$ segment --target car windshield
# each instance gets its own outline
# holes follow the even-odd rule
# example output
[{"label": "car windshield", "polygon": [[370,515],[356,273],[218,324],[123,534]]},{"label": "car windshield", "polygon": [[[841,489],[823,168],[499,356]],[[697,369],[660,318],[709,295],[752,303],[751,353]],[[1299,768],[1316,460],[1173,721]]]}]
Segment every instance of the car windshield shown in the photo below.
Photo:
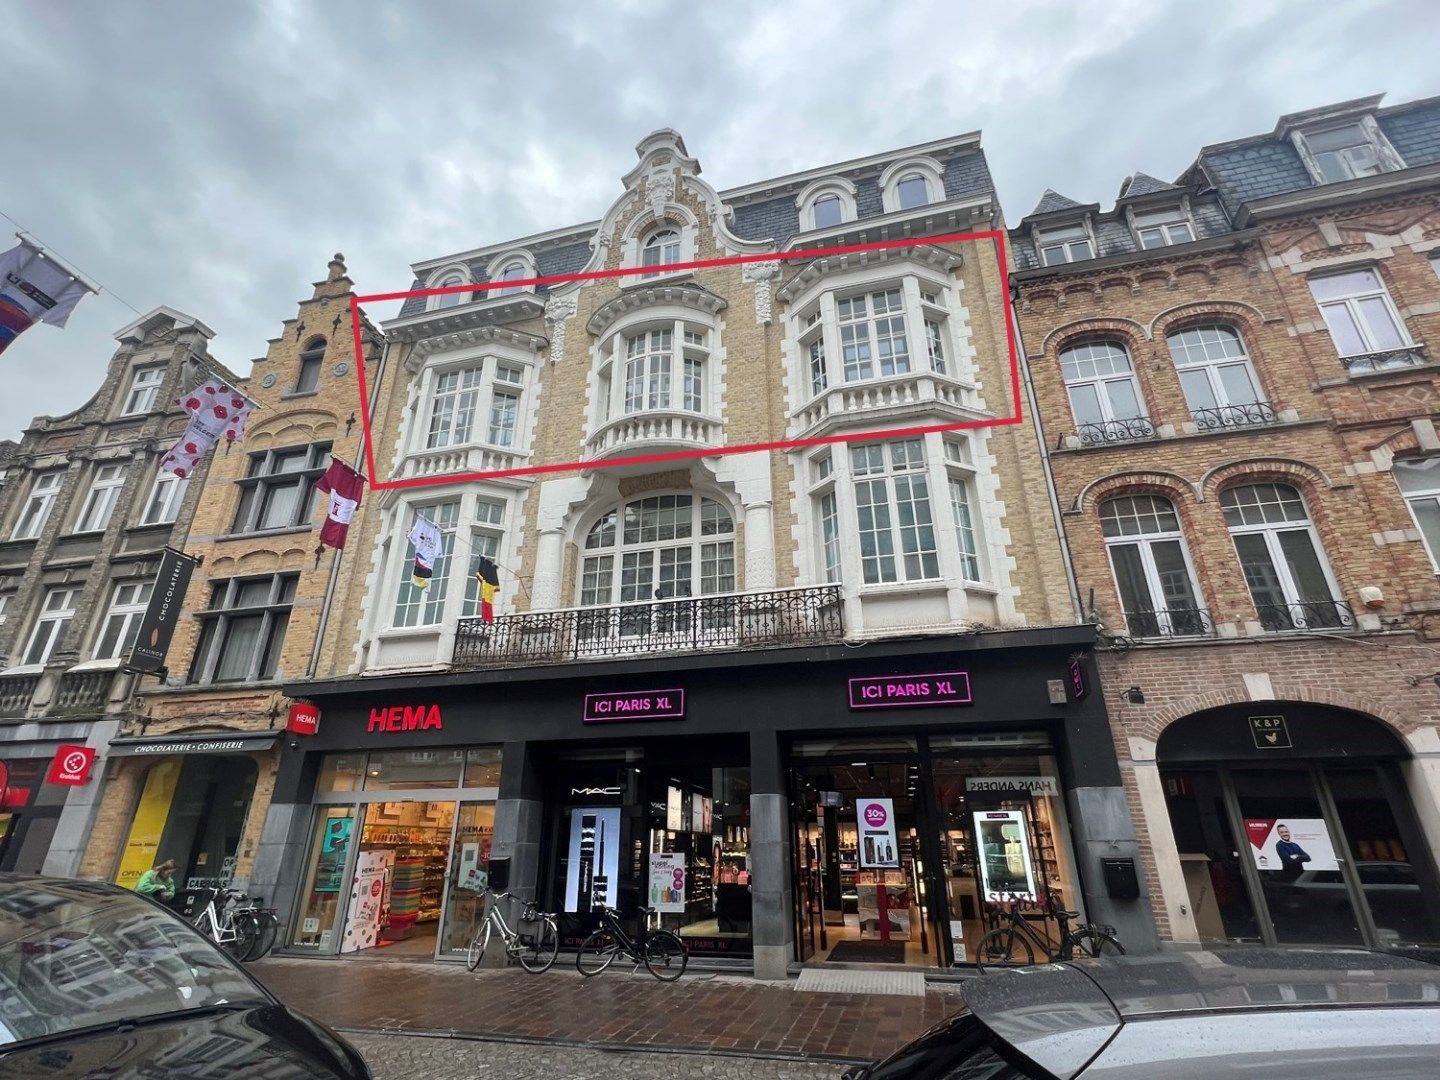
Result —
[{"label": "car windshield", "polygon": [[11,1044],[76,1030],[194,1010],[244,1004],[269,1004],[261,991],[221,953],[168,912],[143,898],[90,882],[0,879],[0,1044]]}]

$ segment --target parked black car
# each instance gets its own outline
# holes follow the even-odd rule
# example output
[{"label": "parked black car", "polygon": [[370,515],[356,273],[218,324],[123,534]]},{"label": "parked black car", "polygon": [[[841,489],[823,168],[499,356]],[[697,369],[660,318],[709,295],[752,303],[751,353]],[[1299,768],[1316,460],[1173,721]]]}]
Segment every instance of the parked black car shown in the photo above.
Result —
[{"label": "parked black car", "polygon": [[965,984],[966,1007],[882,1062],[846,1071],[846,1080],[1011,1080],[1211,1080],[1218,1077],[1395,1080],[1434,1080],[1440,1076],[1440,967],[1413,958],[1362,950],[1232,950],[1079,961],[996,972]]},{"label": "parked black car", "polygon": [[305,1078],[370,1078],[360,1054],[334,1032],[286,1007],[201,934],[163,906],[109,884],[4,874],[0,876],[0,1077],[248,1077],[281,1080]]}]

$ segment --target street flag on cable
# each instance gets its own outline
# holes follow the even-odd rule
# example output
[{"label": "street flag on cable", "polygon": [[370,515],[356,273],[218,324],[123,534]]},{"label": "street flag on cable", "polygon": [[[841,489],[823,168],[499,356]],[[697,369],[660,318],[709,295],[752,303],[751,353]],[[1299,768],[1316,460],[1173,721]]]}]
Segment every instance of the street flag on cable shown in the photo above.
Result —
[{"label": "street flag on cable", "polygon": [[428,589],[433,571],[433,565],[440,552],[442,544],[442,533],[436,525],[417,513],[409,538],[415,549],[415,559],[412,571],[412,583],[419,589]]},{"label": "street flag on cable", "polygon": [[484,556],[479,556],[476,577],[480,593],[480,613],[484,623],[494,623],[493,600],[499,590],[498,567],[494,561]]},{"label": "street flag on cable", "polygon": [[63,327],[80,299],[96,289],[64,267],[38,245],[22,235],[17,246],[0,255],[0,353],[36,321]]},{"label": "street flag on cable", "polygon": [[333,549],[340,549],[344,547],[349,525],[362,497],[365,480],[355,469],[338,459],[332,458],[331,464],[316,486],[316,490],[329,494],[329,505],[326,518],[319,535],[319,543]]},{"label": "street flag on cable", "polygon": [[249,417],[255,406],[248,398],[227,384],[211,378],[177,401],[190,413],[189,423],[178,441],[162,459],[161,470],[183,478],[190,475],[198,461],[211,449],[222,435],[231,443],[242,437]]}]

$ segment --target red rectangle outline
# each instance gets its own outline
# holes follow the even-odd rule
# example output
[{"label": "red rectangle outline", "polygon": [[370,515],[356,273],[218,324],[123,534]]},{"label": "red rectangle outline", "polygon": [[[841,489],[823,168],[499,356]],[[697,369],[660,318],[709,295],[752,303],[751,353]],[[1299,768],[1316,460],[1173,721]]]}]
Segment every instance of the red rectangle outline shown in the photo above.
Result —
[{"label": "red rectangle outline", "polygon": [[665,272],[775,261],[809,260],[834,255],[989,239],[995,246],[1001,288],[1009,363],[1012,415],[998,418],[710,448],[521,467],[511,469],[457,473],[384,481],[378,480],[368,399],[369,393],[363,357],[361,304],[463,292],[472,293],[499,287],[511,288],[624,277],[655,271],[650,267],[632,267],[396,292],[351,296],[350,305],[366,469],[372,490],[402,489],[513,476],[566,472],[799,448],[810,446],[915,436],[930,433],[1015,425],[1023,422],[1018,351],[1008,276],[1006,234],[1000,229],[785,252],[733,256],[667,264]]}]

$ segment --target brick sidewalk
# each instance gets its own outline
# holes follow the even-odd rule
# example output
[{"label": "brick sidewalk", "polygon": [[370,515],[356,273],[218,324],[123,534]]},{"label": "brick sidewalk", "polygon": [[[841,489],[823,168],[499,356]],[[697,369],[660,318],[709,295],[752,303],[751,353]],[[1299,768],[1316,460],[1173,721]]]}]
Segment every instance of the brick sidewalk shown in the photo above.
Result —
[{"label": "brick sidewalk", "polygon": [[881,1058],[961,1006],[961,996],[953,990],[928,989],[924,997],[910,997],[796,992],[792,983],[763,983],[741,976],[692,974],[673,984],[661,984],[645,972],[611,971],[589,980],[561,965],[539,977],[516,970],[466,972],[462,965],[421,962],[271,958],[251,966],[251,971],[284,1001],[334,1028],[442,1033],[612,1048],[645,1048],[855,1061]]}]

